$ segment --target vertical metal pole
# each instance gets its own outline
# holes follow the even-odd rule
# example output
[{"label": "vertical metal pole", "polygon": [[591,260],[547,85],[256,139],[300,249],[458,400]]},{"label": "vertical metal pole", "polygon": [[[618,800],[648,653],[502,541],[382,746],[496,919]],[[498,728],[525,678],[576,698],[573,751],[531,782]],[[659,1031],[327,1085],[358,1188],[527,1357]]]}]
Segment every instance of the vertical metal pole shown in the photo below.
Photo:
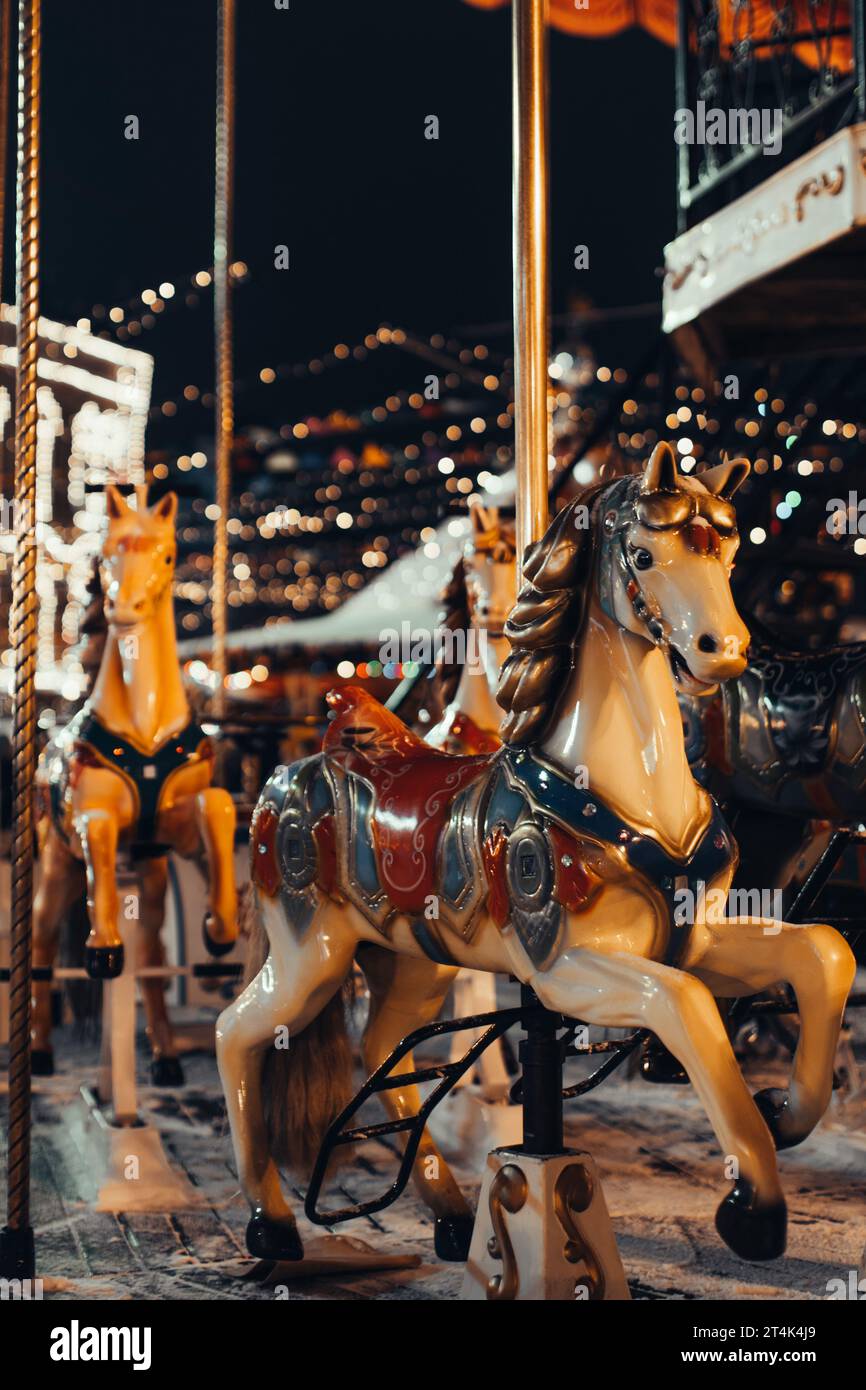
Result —
[{"label": "vertical metal pole", "polygon": [[516,529],[519,560],[526,546],[538,539],[547,525],[549,422],[547,403],[548,371],[548,210],[547,83],[547,0],[513,0],[513,281],[516,498]]},{"label": "vertical metal pole", "polygon": [[32,1277],[35,1257],[30,1216],[31,1063],[30,1048],[32,898],[33,894],[33,785],[36,761],[35,671],[36,661],[36,541],[35,536],[39,254],[40,79],[41,75],[41,0],[19,0],[18,154],[16,252],[17,347],[14,524],[15,532],[11,632],[14,653],[13,744],[14,801],[13,806],[8,1151],[7,1224],[0,1236],[0,1269],[4,1277]]},{"label": "vertical metal pole", "polygon": [[218,7],[214,245],[214,282],[216,409],[215,440],[216,503],[219,511],[215,524],[211,594],[213,641],[213,666],[218,678],[215,702],[216,718],[224,717],[225,697],[227,619],[228,515],[230,506],[232,446],[234,429],[231,266],[232,242],[235,124],[235,0],[219,0]]},{"label": "vertical metal pole", "polygon": [[[675,56],[675,89],[677,110],[686,110],[689,101],[688,85],[689,35],[688,8],[689,0],[677,0],[677,44]],[[690,183],[690,149],[687,143],[677,145],[677,231],[679,235],[687,231]]]}]

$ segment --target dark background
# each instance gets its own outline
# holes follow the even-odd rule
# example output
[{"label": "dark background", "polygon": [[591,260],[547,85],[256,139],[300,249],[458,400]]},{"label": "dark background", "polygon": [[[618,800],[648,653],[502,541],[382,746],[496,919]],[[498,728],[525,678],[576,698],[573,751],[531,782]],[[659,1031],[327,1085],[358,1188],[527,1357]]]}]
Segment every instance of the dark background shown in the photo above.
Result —
[{"label": "dark background", "polygon": [[[425,334],[507,321],[511,314],[511,172],[510,9],[488,14],[455,0],[293,1],[287,13],[270,0],[244,0],[239,6],[235,255],[249,264],[251,280],[236,293],[236,374],[255,376],[261,366],[315,357],[338,341],[355,342],[384,320]],[[42,308],[46,314],[67,321],[90,315],[93,304],[124,305],[143,289],[211,266],[216,4],[211,0],[45,0]],[[662,245],[674,233],[673,54],[638,30],[609,41],[551,35],[551,260],[553,313],[562,313],[578,295],[605,307],[659,299]],[[133,343],[156,358],[155,402],[178,395],[188,381],[207,391],[213,383],[211,295],[205,291],[196,310],[177,303]],[[295,419],[308,405],[332,407],[353,390],[348,375],[311,401],[309,385],[288,380],[246,391],[238,402],[238,425]],[[150,429],[149,441],[185,450],[206,426],[196,407]],[[272,248],[280,242],[290,247],[291,269],[275,271]],[[589,246],[590,270],[573,270],[574,244]],[[140,140],[124,139],[124,117],[140,117]],[[440,140],[424,139],[424,117],[439,116]],[[12,294],[10,225],[4,294]]]}]

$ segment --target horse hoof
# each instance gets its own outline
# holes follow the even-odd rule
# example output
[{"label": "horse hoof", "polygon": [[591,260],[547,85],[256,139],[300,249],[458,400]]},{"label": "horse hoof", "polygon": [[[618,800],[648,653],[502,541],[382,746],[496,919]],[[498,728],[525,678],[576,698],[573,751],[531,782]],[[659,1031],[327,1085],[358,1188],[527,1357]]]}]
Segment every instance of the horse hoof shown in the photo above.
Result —
[{"label": "horse hoof", "polygon": [[251,1256],[264,1260],[279,1261],[297,1261],[302,1259],[304,1254],[303,1245],[294,1221],[274,1221],[258,1213],[250,1219],[246,1231],[246,1245]]},{"label": "horse hoof", "polygon": [[641,1050],[640,1071],[644,1080],[658,1084],[690,1084],[688,1074],[679,1062],[657,1038],[650,1038],[645,1041]]},{"label": "horse hoof", "polygon": [[466,1215],[436,1217],[434,1229],[434,1246],[437,1256],[444,1261],[453,1262],[465,1262],[468,1258],[474,1224],[474,1217]]},{"label": "horse hoof", "polygon": [[119,977],[123,971],[124,961],[124,946],[120,944],[115,946],[103,947],[86,947],[85,952],[85,965],[88,976],[94,980],[107,980]]},{"label": "horse hoof", "polygon": [[153,1085],[161,1087],[178,1087],[184,1085],[185,1081],[183,1070],[178,1058],[170,1056],[163,1056],[152,1060],[150,1067],[151,1081]]},{"label": "horse hoof", "polygon": [[786,1249],[787,1212],[784,1200],[764,1208],[755,1207],[753,1191],[748,1183],[740,1180],[720,1205],[716,1214],[716,1228],[722,1239],[734,1253],[744,1260],[755,1262],[771,1260],[780,1257]]},{"label": "horse hoof", "polygon": [[53,1053],[51,1049],[35,1049],[31,1049],[31,1072],[33,1076],[46,1077],[54,1075],[55,1071]]},{"label": "horse hoof", "polygon": [[227,955],[233,950],[236,943],[234,940],[230,942],[219,942],[215,941],[208,931],[207,916],[202,921],[202,934],[205,947],[208,952],[212,957],[217,958],[223,957]]},{"label": "horse hoof", "polygon": [[771,1134],[777,1151],[792,1147],[801,1142],[802,1137],[787,1137],[782,1132],[783,1121],[789,1105],[789,1094],[779,1088],[768,1088],[757,1093],[754,1097],[755,1103]]}]

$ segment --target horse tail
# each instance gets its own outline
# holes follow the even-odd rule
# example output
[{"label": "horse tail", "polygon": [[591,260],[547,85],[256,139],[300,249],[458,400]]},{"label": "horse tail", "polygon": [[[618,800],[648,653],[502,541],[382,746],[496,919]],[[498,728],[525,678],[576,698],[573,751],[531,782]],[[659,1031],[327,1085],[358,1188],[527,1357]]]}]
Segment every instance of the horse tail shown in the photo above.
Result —
[{"label": "horse tail", "polygon": [[[290,1036],[285,1047],[268,1046],[262,1073],[264,1110],[269,1149],[275,1160],[304,1178],[309,1176],[328,1128],[352,1098],[354,1062],[347,1017],[354,995],[353,973],[350,968],[346,978],[303,1030]],[[268,937],[257,911],[249,923],[246,980],[254,978],[264,965],[269,953]],[[351,1146],[341,1146],[340,1159],[349,1159],[352,1155],[341,1151]]]}]

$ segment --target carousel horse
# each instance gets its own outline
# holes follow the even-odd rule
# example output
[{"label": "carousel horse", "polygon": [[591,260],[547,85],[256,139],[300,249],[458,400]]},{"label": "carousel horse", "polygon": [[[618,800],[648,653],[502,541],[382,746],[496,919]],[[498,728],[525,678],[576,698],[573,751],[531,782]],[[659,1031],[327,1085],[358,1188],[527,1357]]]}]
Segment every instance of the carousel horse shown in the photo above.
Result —
[{"label": "carousel horse", "polygon": [[[99,563],[107,629],[98,675],[83,709],[46,745],[37,770],[38,822],[41,876],[33,913],[33,957],[35,967],[53,965],[61,920],[86,888],[90,930],[85,947],[85,966],[92,979],[111,979],[122,973],[124,949],[118,927],[117,850],[127,850],[139,873],[140,891],[124,903],[124,913],[139,926],[138,964],[155,967],[165,961],[160,937],[167,883],[167,855],[171,849],[188,858],[205,857],[208,871],[208,907],[203,926],[204,942],[213,956],[228,953],[238,934],[233,858],[235,810],[229,793],[213,785],[213,750],[201,728],[192,721],[177,656],[172,591],[176,552],[176,496],[171,492],[148,510],[145,488],[137,488],[134,509],[113,485],[106,489],[108,527]],[[150,978],[140,981],[153,1056],[152,1077],[157,1084],[180,1084],[182,1077],[165,1005],[163,980]],[[52,1073],[50,984],[38,981],[34,987],[33,1058],[36,1074]]]},{"label": "carousel horse", "polygon": [[[866,642],[837,645],[817,653],[781,648],[768,632],[751,641],[743,674],[706,695],[679,695],[687,755],[694,775],[720,804],[741,848],[736,881],[748,894],[779,893],[781,903],[792,902],[812,874],[829,877],[850,839],[850,832],[866,820]],[[642,1047],[641,1072],[650,1081],[683,1082],[689,1079],[656,1039],[649,1038]],[[756,1017],[743,1025],[747,1034],[778,1027],[771,1014],[761,1023]]]},{"label": "carousel horse", "polygon": [[500,746],[499,731],[503,713],[495,698],[502,665],[510,649],[504,628],[516,596],[516,551],[513,523],[501,521],[497,508],[473,504],[469,511],[473,534],[465,555],[460,558],[442,597],[444,608],[439,621],[442,633],[463,634],[466,645],[466,659],[458,665],[449,651],[441,655],[433,685],[443,712],[426,732],[419,723],[414,726],[428,744],[449,753],[468,754],[493,752]]},{"label": "carousel horse", "polygon": [[[499,730],[503,713],[495,698],[502,665],[511,647],[503,629],[516,597],[516,551],[513,522],[501,520],[498,508],[473,503],[469,510],[473,533],[465,555],[459,559],[444,594],[440,627],[449,633],[465,635],[466,656],[461,666],[446,658],[454,653],[444,653],[437,664],[434,695],[442,708],[440,716],[425,733],[419,721],[415,728],[428,744],[454,754],[491,753],[500,747]],[[491,1012],[497,1008],[495,975],[478,971],[460,971],[453,987],[454,1016],[465,1017]],[[457,1084],[465,1087],[478,1079],[485,1100],[504,1100],[510,1085],[500,1043],[486,1050]],[[456,1061],[479,1033],[453,1035],[451,1058]]]},{"label": "carousel horse", "polygon": [[[516,975],[550,1011],[588,1024],[653,1030],[686,1068],[736,1180],[716,1211],[716,1228],[730,1248],[745,1259],[773,1259],[786,1248],[786,1210],[775,1151],[803,1141],[821,1119],[831,1097],[833,1059],[855,963],[848,945],[833,928],[749,917],[728,919],[721,908],[736,864],[737,849],[711,797],[693,778],[686,756],[676,691],[696,692],[742,674],[749,636],[733,604],[729,580],[738,541],[731,495],[749,471],[745,460],[729,460],[697,477],[679,475],[671,447],[659,444],[642,474],[606,483],[563,508],[525,558],[523,587],[505,628],[512,647],[500,680],[503,746],[496,753],[453,758],[431,749],[367,694],[350,688],[330,695],[333,717],[320,755],[274,771],[257,805],[251,835],[252,870],[269,952],[256,978],[217,1021],[217,1053],[241,1186],[252,1210],[246,1240],[252,1255],[297,1260],[303,1249],[271,1150],[264,1104],[281,1100],[290,1118],[288,1153],[312,1149],[337,1112],[352,1076],[336,1074],[352,1057],[338,1042],[345,1020],[339,995],[357,954],[372,983],[373,1006],[363,1047],[371,1071],[411,1029],[434,1019],[460,966]],[[781,981],[794,987],[803,1020],[788,1089],[749,1094],[713,996],[752,995]],[[472,1218],[448,1168],[428,1138],[420,1147],[414,1180],[436,1217],[437,1251],[465,1256]],[[289,1090],[282,1098],[262,1090],[263,1061],[277,1041],[288,1064]],[[417,1114],[418,1092],[410,1082],[381,1095],[391,1118]],[[693,910],[677,912],[687,889]]]},{"label": "carousel horse", "polygon": [[829,828],[866,821],[866,642],[839,645],[817,653],[784,650],[767,635],[752,641],[743,673],[707,698],[681,697],[687,754],[696,776],[745,828],[760,822],[765,832],[769,819],[776,831],[762,860],[765,876],[769,867],[773,887],[786,888],[820,848],[822,838],[814,822]]}]

